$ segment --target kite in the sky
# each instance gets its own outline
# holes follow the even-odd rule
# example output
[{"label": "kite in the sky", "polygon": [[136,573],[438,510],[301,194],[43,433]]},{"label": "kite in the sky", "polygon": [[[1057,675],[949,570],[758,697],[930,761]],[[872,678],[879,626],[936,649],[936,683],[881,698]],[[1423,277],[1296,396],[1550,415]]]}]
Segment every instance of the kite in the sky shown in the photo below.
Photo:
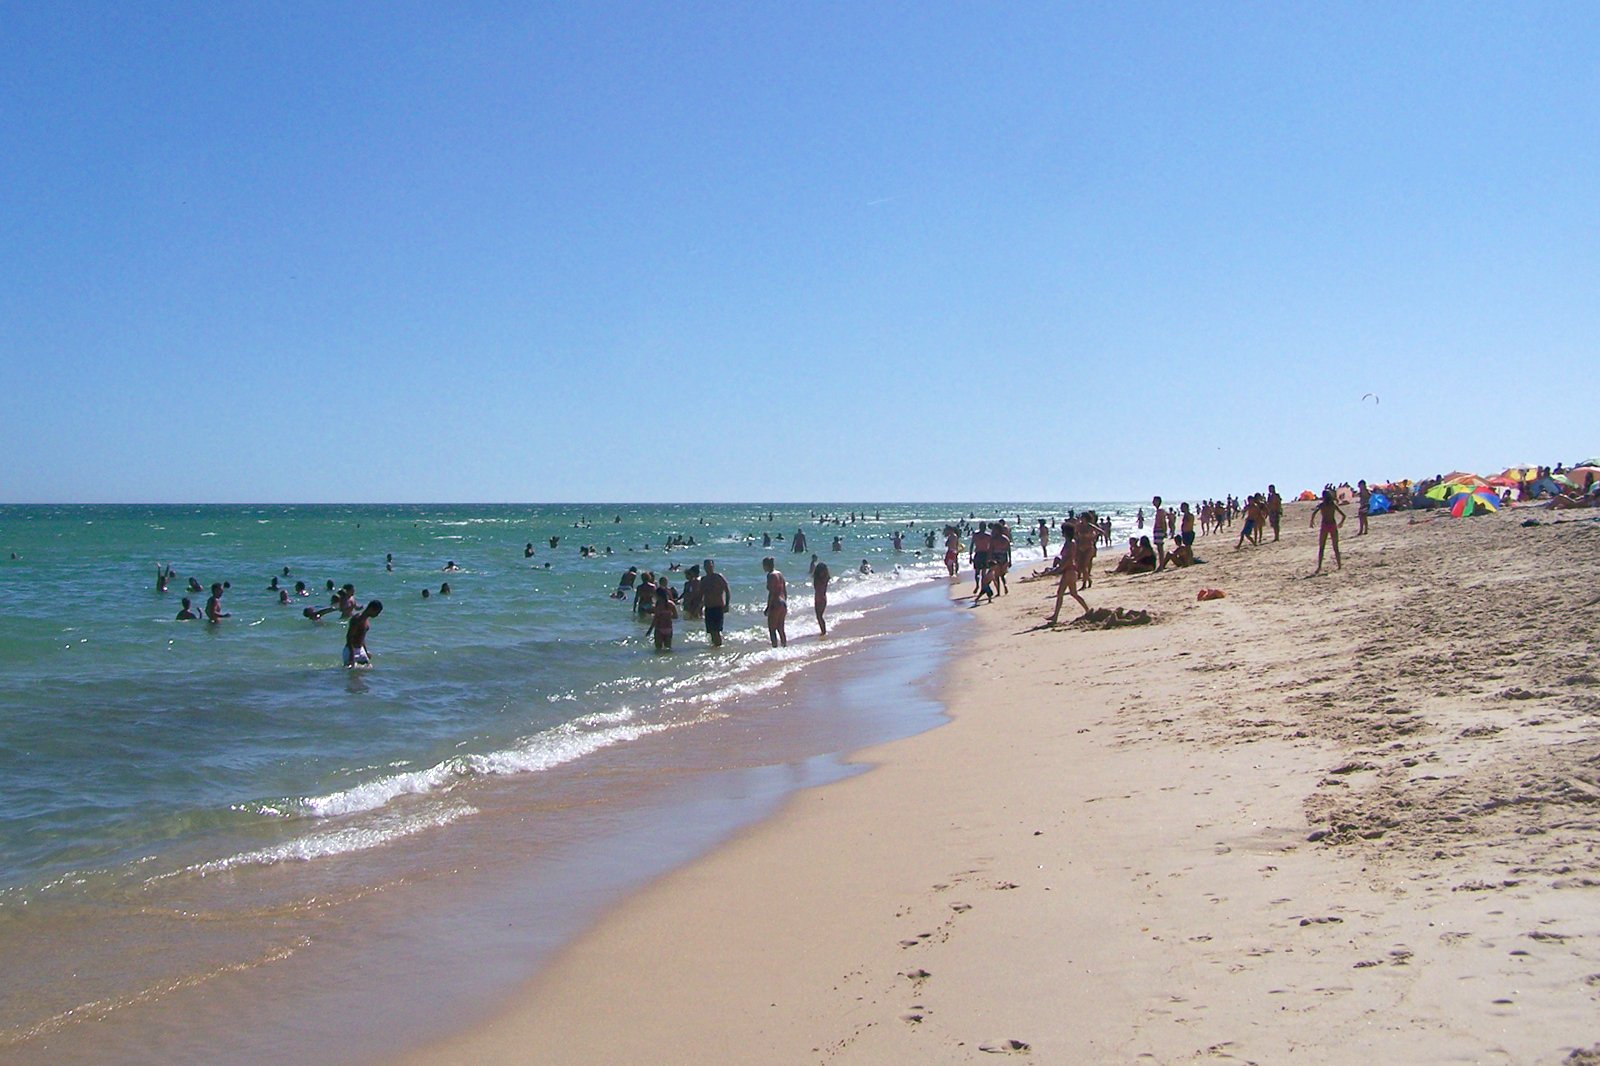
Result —
[{"label": "kite in the sky", "polygon": [[1373,399],[1375,404],[1381,403],[1379,396],[1375,393],[1369,393],[1363,394],[1362,401],[1363,403],[1369,397]]}]

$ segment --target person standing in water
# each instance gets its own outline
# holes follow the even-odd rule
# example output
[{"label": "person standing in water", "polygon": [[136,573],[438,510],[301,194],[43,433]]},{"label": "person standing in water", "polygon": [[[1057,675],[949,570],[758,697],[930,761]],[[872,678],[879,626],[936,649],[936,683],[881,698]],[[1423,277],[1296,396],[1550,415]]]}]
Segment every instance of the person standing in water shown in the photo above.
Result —
[{"label": "person standing in water", "polygon": [[224,590],[222,583],[213,583],[211,587],[211,594],[205,606],[204,612],[207,621],[214,624],[220,622],[221,619],[231,617],[229,613],[223,611],[221,607],[221,599]]},{"label": "person standing in water", "polygon": [[764,611],[766,617],[770,640],[773,647],[786,646],[786,630],[787,598],[786,579],[776,567],[775,559],[770,556],[763,558],[762,566],[766,574],[767,602]]},{"label": "person standing in water", "polygon": [[819,626],[820,635],[826,636],[827,630],[825,618],[828,586],[831,578],[831,573],[827,563],[818,561],[813,569],[811,577],[814,590],[814,605],[815,613]]},{"label": "person standing in water", "polygon": [[380,600],[372,600],[356,615],[350,621],[347,627],[345,646],[343,652],[343,662],[346,668],[365,667],[371,665],[371,657],[365,646],[365,641],[369,632],[371,621],[379,615],[383,608]]},{"label": "person standing in water", "polygon": [[715,568],[714,560],[708,558],[703,560],[704,575],[700,584],[706,629],[713,647],[721,647],[724,626],[725,614],[731,603],[731,591],[726,580]]}]

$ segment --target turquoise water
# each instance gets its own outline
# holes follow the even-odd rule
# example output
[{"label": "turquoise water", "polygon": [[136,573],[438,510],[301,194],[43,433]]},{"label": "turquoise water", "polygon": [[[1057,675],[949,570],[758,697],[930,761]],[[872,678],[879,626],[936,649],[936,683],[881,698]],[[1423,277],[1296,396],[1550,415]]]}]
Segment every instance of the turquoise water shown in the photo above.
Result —
[{"label": "turquoise water", "polygon": [[[37,974],[37,995],[15,995],[0,1018],[0,1037],[54,1031],[89,1005],[134,1002],[229,969],[236,957],[284,958],[264,931],[339,899],[358,899],[399,874],[379,859],[419,839],[429,846],[532,795],[551,812],[540,839],[559,837],[559,811],[594,803],[646,742],[707,727],[783,686],[803,685],[810,667],[866,647],[876,630],[869,616],[898,591],[943,580],[942,549],[927,550],[923,534],[966,515],[1062,515],[1067,505],[876,505],[865,519],[836,525],[818,516],[849,514],[850,506],[406,506],[0,506],[0,552],[6,608],[0,626],[0,948]],[[673,654],[655,654],[627,602],[610,598],[623,570],[685,566],[713,556],[735,592],[725,648],[712,650],[699,623],[679,620]],[[369,637],[374,669],[348,672],[339,665],[344,631],[336,613],[316,625],[300,614],[307,604],[325,605],[328,580],[386,604]],[[764,599],[760,558],[773,554],[791,581],[790,647],[770,648],[760,610]],[[229,582],[223,623],[174,620],[188,578]],[[811,550],[832,565],[830,635],[818,640],[806,574]],[[104,962],[130,943],[158,961],[122,974]],[[268,583],[304,581],[317,594],[280,606]],[[177,569],[169,592],[155,591],[157,562]],[[107,973],[100,985],[70,988],[80,969]],[[790,554],[787,540],[804,527],[809,552]],[[695,547],[663,548],[672,535],[696,540]],[[1106,508],[1126,527],[1132,508]],[[890,546],[894,530],[906,535],[905,551]]]}]

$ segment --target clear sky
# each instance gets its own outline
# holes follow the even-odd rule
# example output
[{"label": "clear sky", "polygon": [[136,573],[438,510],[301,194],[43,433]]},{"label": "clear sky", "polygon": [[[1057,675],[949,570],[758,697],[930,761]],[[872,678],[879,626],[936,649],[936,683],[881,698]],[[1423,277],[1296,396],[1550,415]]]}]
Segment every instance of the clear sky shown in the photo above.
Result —
[{"label": "clear sky", "polygon": [[1600,23],[1591,4],[737,3],[231,4],[0,3],[0,501],[444,501],[1092,499],[1198,495],[1574,459],[1600,452],[1594,394],[1600,307]]}]

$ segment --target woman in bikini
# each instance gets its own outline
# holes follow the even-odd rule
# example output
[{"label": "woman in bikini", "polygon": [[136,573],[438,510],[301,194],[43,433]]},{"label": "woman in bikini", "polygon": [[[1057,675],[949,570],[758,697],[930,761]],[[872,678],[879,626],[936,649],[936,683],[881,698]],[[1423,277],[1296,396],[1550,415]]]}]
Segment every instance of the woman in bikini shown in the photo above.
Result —
[{"label": "woman in bikini", "polygon": [[1078,592],[1078,553],[1074,544],[1076,531],[1071,525],[1063,526],[1063,532],[1066,538],[1059,556],[1060,574],[1054,608],[1048,622],[1052,625],[1057,623],[1064,596],[1070,594],[1087,614],[1089,607]]},{"label": "woman in bikini", "polygon": [[1331,537],[1337,568],[1343,568],[1338,541],[1338,528],[1345,520],[1345,514],[1339,505],[1333,488],[1329,487],[1324,490],[1321,501],[1312,513],[1310,524],[1316,524],[1319,518],[1321,522],[1316,573],[1321,573],[1326,547]]}]

